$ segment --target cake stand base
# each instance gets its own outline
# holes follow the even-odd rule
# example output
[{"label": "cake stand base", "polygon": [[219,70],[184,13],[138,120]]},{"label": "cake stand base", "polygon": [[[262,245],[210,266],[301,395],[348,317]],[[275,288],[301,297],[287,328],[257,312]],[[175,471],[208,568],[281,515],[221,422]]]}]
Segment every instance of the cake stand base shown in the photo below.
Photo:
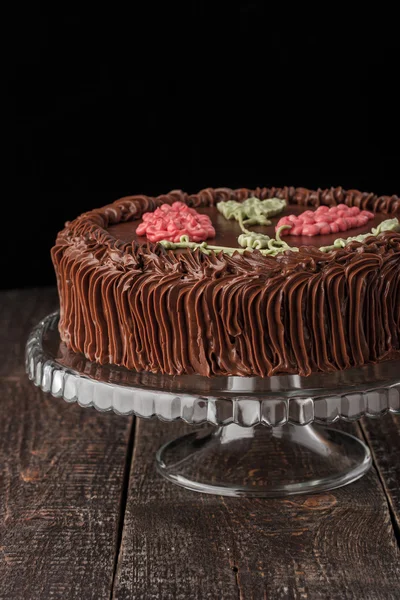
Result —
[{"label": "cake stand base", "polygon": [[280,427],[268,428],[264,426],[243,427],[233,423],[223,427],[199,430],[169,442],[160,448],[156,456],[157,471],[166,479],[188,489],[205,493],[229,496],[273,497],[322,492],[346,485],[360,478],[371,467],[371,456],[368,447],[357,438],[341,431],[313,424],[301,426],[289,424]]}]

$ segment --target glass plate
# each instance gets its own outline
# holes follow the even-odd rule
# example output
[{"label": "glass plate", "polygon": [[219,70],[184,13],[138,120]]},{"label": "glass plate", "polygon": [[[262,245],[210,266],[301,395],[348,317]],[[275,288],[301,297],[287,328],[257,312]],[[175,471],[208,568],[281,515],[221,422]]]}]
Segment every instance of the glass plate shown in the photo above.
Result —
[{"label": "glass plate", "polygon": [[83,356],[70,351],[60,339],[57,327],[59,315],[55,313],[44,318],[31,333],[26,348],[26,368],[30,378],[46,392],[70,402],[76,402],[85,407],[92,406],[101,411],[113,411],[121,415],[135,415],[145,418],[156,416],[161,419],[169,421],[181,419],[191,424],[207,422],[214,425],[223,425],[234,423],[243,426],[253,426],[259,423],[270,426],[280,426],[287,423],[306,425],[312,422],[331,423],[339,419],[354,420],[366,415],[372,417],[379,416],[388,411],[400,412],[400,361],[388,361],[377,364],[330,373],[316,373],[308,377],[286,375],[263,378],[255,377],[222,376],[209,378],[197,375],[172,376],[145,372],[136,372],[113,365],[100,365],[89,361]]},{"label": "glass plate", "polygon": [[156,416],[165,421],[181,419],[191,424],[207,423],[218,427],[204,428],[169,442],[160,448],[156,455],[156,468],[163,477],[176,484],[192,490],[221,495],[271,497],[327,491],[356,481],[371,467],[371,457],[368,447],[359,439],[342,431],[323,426],[341,419],[354,420],[362,416],[377,417],[388,411],[400,412],[400,361],[389,361],[333,373],[316,373],[307,378],[294,375],[275,376],[270,378],[248,377],[232,377],[172,376],[132,371],[113,365],[98,365],[71,351],[61,342],[57,327],[59,315],[55,312],[41,321],[31,332],[26,347],[26,369],[31,380],[44,391],[84,407],[94,407],[100,411],[113,411],[120,415],[134,415],[147,418]]}]

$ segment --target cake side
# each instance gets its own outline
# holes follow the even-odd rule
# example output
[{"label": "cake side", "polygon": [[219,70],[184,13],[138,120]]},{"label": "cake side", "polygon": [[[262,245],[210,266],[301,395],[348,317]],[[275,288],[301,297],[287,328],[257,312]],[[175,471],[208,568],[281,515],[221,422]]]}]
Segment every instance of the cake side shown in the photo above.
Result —
[{"label": "cake side", "polygon": [[257,251],[240,254],[203,254],[199,250],[179,252],[164,249],[161,245],[128,243],[116,238],[107,230],[119,223],[140,219],[143,213],[178,200],[194,207],[210,207],[222,200],[243,200],[251,196],[284,199],[291,204],[307,207],[334,206],[341,203],[392,216],[400,215],[400,199],[396,196],[384,197],[338,188],[313,192],[302,188],[268,188],[233,190],[222,188],[189,195],[179,191],[155,198],[136,196],[121,199],[106,207],[81,215],[60,232],[52,252],[60,299],[60,335],[67,346],[94,361],[115,363],[131,369],[176,374],[268,376],[281,373],[308,375],[314,371],[332,371],[400,356],[400,233],[388,232],[369,238],[363,243],[353,242],[344,248],[325,253],[312,246],[301,246],[298,252],[287,252],[275,257],[263,256]]}]

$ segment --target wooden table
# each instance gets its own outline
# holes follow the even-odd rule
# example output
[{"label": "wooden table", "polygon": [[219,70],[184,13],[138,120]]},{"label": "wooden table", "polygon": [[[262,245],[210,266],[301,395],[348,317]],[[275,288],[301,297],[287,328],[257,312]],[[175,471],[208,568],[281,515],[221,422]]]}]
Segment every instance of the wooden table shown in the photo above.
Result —
[{"label": "wooden table", "polygon": [[358,482],[330,493],[270,500],[224,498],[190,492],[167,483],[154,472],[154,453],[162,442],[189,429],[186,425],[137,420],[80,408],[40,392],[25,376],[23,361],[24,347],[30,328],[58,305],[55,289],[1,292],[0,297],[1,344],[0,351],[0,600],[30,599],[160,599],[164,600],[227,599],[400,599],[400,417],[392,415],[339,426],[366,440],[373,452],[374,468]]}]

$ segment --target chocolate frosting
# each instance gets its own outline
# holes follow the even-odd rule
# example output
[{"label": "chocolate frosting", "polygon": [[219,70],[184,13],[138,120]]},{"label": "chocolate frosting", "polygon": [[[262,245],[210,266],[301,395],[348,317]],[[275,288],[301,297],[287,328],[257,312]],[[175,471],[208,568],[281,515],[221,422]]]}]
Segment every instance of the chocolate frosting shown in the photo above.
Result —
[{"label": "chocolate frosting", "polygon": [[[135,228],[143,214],[166,202],[183,201],[196,208],[208,210],[221,200],[243,200],[251,196],[285,198],[291,209],[343,203],[372,211],[383,218],[400,215],[400,199],[338,188],[315,191],[286,187],[231,190],[227,188],[207,189],[191,196],[179,190],[159,197],[135,196],[123,198],[103,208],[86,213],[69,223],[59,235],[52,251],[60,298],[60,335],[69,348],[103,364],[109,362],[135,369],[172,374],[267,376],[282,373],[297,373],[304,376],[314,371],[332,371],[400,356],[400,233],[387,232],[324,254],[313,245],[301,245],[297,253],[289,251],[275,257],[263,256],[257,250],[231,256],[221,253],[207,255],[197,250],[167,251],[160,245],[118,234],[118,227]],[[311,244],[325,245],[324,236],[318,236]],[[289,243],[298,246],[294,237]]]}]

